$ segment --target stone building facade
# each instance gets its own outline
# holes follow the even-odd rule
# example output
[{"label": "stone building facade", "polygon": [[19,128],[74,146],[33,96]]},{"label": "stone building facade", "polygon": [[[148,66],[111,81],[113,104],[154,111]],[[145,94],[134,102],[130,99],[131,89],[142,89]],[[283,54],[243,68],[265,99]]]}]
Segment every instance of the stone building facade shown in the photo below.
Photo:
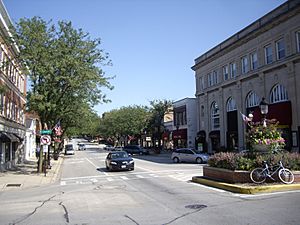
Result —
[{"label": "stone building facade", "polygon": [[192,68],[195,72],[197,107],[197,142],[203,144],[208,152],[216,152],[223,149],[242,150],[246,148],[245,139],[245,124],[240,113],[247,115],[252,112],[255,121],[259,121],[263,118],[258,107],[263,97],[269,104],[268,119],[276,118],[279,122],[279,126],[286,141],[287,150],[299,151],[300,117],[300,0],[291,0],[286,2],[272,11],[197,58]]}]

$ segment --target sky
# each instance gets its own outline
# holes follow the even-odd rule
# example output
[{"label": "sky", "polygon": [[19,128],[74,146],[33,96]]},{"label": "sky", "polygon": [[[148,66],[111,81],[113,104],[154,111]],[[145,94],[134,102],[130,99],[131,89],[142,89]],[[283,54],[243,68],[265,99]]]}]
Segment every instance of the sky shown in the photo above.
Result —
[{"label": "sky", "polygon": [[18,22],[20,18],[31,18],[36,15],[47,21],[51,20],[55,23],[62,20],[71,22],[76,29],[80,28],[89,33],[92,38],[101,38],[100,48],[109,53],[109,57],[112,62],[112,66],[106,66],[102,68],[108,77],[115,76],[110,82],[115,88],[111,91],[107,89],[102,90],[112,102],[97,105],[94,109],[100,116],[105,112],[123,107],[135,105],[149,106],[149,102],[153,100],[167,100],[176,101],[188,97],[195,97],[195,72],[191,69],[196,58],[244,28],[285,2],[285,0],[2,0],[13,22]]}]

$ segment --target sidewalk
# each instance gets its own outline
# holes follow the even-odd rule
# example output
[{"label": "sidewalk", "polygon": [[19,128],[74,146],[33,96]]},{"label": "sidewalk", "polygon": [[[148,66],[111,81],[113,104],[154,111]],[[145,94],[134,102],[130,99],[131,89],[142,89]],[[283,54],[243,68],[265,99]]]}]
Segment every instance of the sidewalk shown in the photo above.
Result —
[{"label": "sidewalk", "polygon": [[37,164],[36,160],[29,161],[22,164],[18,164],[14,170],[9,170],[4,172],[0,172],[0,191],[15,190],[20,190],[26,188],[39,186],[54,183],[56,180],[60,172],[60,168],[62,163],[64,159],[64,155],[60,155],[58,160],[51,159],[51,164],[52,168],[47,170],[47,174],[41,173],[37,173]]}]

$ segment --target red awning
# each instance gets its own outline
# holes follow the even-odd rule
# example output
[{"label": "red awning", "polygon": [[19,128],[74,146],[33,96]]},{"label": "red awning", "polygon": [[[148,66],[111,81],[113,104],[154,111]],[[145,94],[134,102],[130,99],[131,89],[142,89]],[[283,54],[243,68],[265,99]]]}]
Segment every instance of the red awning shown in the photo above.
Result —
[{"label": "red awning", "polygon": [[[275,119],[280,122],[278,123],[281,125],[291,125],[292,123],[292,113],[291,102],[287,101],[289,102],[284,102],[272,104],[269,105],[268,109],[267,119]],[[263,117],[262,117],[259,106],[254,108],[253,117],[253,122],[257,122],[261,121]]]},{"label": "red awning", "polygon": [[187,139],[187,129],[180,129],[178,130],[174,130],[172,133],[172,138],[175,139]]}]

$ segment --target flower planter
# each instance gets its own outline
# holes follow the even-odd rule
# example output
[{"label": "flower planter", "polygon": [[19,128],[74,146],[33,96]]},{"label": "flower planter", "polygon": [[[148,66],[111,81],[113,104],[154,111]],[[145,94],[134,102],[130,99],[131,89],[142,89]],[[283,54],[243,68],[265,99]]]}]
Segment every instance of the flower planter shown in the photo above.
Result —
[{"label": "flower planter", "polygon": [[252,146],[255,151],[262,152],[268,152],[269,148],[269,146],[268,145],[260,144],[255,144]]},{"label": "flower planter", "polygon": [[[237,170],[233,171],[231,170],[213,167],[208,166],[204,166],[203,169],[203,176],[213,180],[215,180],[228,183],[252,183],[251,179],[250,178],[250,171],[245,171]],[[296,182],[300,182],[300,171],[292,171],[295,177],[294,183]],[[270,182],[274,182],[271,179]]]},{"label": "flower planter", "polygon": [[252,182],[250,179],[250,173],[251,172],[247,171],[236,170],[234,171],[226,169],[218,168],[214,167],[204,166],[203,169],[203,176],[211,179],[225,182],[230,183],[248,183]]}]

